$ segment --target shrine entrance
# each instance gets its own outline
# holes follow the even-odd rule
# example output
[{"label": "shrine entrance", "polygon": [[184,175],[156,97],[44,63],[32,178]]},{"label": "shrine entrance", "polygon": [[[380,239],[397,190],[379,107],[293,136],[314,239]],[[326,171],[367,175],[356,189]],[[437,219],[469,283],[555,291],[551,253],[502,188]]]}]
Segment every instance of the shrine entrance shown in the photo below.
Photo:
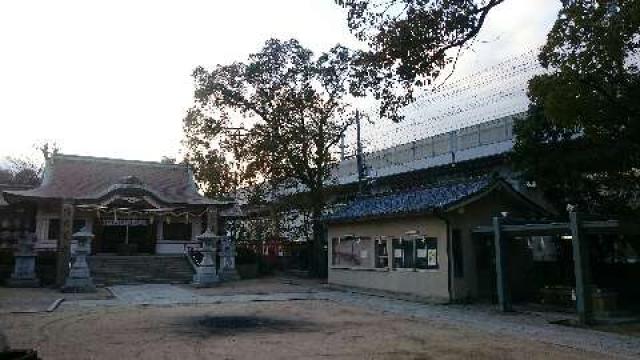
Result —
[{"label": "shrine entrance", "polygon": [[147,220],[131,219],[124,219],[120,220],[104,220],[97,225],[95,230],[96,236],[94,253],[127,255],[146,254],[153,254],[155,251],[155,240],[154,227]]}]

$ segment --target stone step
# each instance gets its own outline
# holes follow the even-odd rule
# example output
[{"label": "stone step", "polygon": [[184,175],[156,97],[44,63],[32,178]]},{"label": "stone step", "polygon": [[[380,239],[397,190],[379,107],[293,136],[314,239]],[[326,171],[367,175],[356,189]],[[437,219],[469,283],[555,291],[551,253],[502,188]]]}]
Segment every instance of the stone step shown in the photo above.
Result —
[{"label": "stone step", "polygon": [[92,256],[87,259],[95,285],[101,286],[148,283],[187,283],[191,282],[194,272],[188,260],[183,256]]}]

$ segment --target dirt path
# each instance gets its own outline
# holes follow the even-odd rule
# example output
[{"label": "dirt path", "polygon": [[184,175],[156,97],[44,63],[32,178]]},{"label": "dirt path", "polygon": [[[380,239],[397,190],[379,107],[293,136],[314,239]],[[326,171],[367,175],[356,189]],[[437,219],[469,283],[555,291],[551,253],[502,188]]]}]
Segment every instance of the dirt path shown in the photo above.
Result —
[{"label": "dirt path", "polygon": [[93,309],[72,309],[41,314],[0,314],[0,325],[7,335],[11,348],[35,348],[45,360],[66,359],[277,359],[321,358],[342,359],[456,359],[463,358],[486,359],[546,359],[550,358],[573,359],[601,359],[603,355],[504,336],[489,335],[479,331],[443,323],[377,314],[352,306],[326,301],[290,301],[282,302],[153,307],[147,306],[98,307]]}]

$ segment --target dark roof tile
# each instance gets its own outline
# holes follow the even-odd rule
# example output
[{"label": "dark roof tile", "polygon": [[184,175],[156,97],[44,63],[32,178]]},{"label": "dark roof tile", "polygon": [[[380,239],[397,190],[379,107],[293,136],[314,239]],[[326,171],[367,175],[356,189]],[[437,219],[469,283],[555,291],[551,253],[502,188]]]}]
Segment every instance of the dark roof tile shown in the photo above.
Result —
[{"label": "dark roof tile", "polygon": [[494,182],[487,178],[480,178],[467,181],[402,192],[358,198],[324,218],[329,221],[355,220],[361,218],[365,218],[417,213],[425,212],[437,209],[444,209],[461,201],[488,189]]}]

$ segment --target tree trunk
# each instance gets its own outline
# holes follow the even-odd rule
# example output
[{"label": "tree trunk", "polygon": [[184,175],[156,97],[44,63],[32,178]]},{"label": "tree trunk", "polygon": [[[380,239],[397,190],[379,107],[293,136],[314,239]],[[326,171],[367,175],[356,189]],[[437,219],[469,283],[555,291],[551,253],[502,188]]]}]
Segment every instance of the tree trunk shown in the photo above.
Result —
[{"label": "tree trunk", "polygon": [[322,207],[314,205],[312,212],[312,241],[309,248],[310,272],[310,276],[320,278],[327,277],[327,268],[326,261],[327,255],[324,250],[325,240],[325,235],[324,226],[321,218],[322,214]]}]

